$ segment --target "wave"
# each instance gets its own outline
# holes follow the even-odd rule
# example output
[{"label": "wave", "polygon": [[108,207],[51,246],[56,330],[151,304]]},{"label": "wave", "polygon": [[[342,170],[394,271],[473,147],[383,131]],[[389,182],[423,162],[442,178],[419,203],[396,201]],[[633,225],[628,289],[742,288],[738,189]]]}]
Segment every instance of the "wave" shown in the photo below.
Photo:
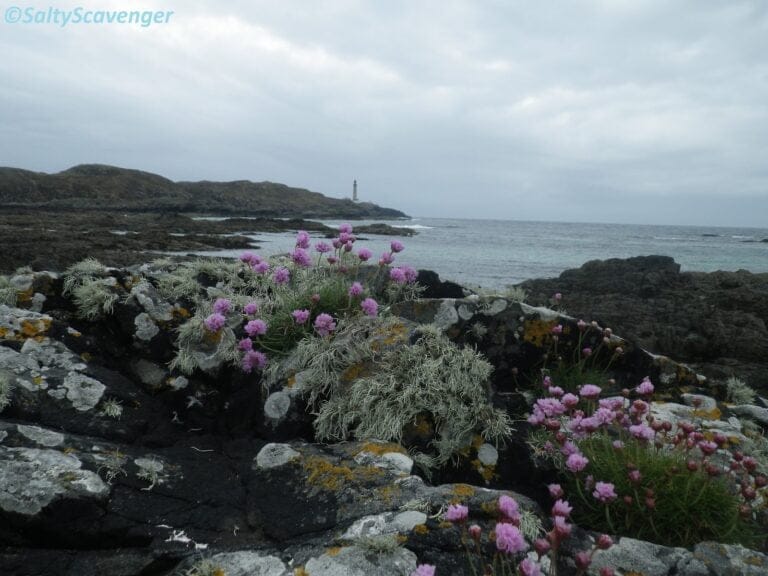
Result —
[{"label": "wave", "polygon": [[734,239],[747,240],[754,240],[754,236],[748,235],[733,235],[730,237]]},{"label": "wave", "polygon": [[434,227],[416,224],[413,224],[409,225],[391,225],[391,227],[396,228],[418,229],[433,229]]}]

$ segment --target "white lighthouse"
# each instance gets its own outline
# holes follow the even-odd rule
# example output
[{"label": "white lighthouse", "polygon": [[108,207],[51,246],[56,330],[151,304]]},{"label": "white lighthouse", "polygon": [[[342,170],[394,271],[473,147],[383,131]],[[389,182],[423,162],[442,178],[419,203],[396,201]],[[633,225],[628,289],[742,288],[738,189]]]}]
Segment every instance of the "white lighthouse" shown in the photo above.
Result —
[{"label": "white lighthouse", "polygon": [[356,180],[357,179],[353,180],[353,191],[352,198],[353,202],[358,202],[357,182]]}]

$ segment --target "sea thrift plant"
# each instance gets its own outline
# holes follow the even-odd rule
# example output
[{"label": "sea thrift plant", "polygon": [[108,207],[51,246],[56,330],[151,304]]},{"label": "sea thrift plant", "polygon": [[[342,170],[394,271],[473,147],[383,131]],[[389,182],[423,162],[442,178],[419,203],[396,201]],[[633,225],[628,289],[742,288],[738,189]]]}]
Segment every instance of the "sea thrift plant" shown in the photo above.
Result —
[{"label": "sea thrift plant", "polygon": [[[728,451],[728,438],[718,432],[709,438],[692,422],[680,422],[676,425],[655,419],[649,403],[655,388],[649,378],[645,379],[624,397],[603,397],[603,390],[593,383],[579,387],[579,395],[547,396],[536,401],[527,421],[539,430],[532,435],[531,444],[538,455],[552,461],[562,473],[563,483],[549,486],[551,497],[560,499],[568,494],[576,518],[583,527],[674,546],[687,546],[705,540],[754,544],[766,530],[757,528],[757,511],[751,506],[756,500],[768,497],[765,487],[768,483],[739,451]],[[557,531],[566,532],[564,522],[556,519],[570,515],[558,499],[553,508]],[[586,569],[592,556],[577,557],[577,566]],[[549,377],[544,384],[545,392],[552,392],[555,383]]]}]

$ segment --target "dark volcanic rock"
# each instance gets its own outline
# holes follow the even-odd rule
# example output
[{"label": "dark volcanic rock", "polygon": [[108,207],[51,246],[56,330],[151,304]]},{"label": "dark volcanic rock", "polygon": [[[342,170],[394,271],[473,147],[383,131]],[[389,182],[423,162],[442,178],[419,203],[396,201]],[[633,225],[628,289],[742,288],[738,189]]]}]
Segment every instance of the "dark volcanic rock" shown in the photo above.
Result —
[{"label": "dark volcanic rock", "polygon": [[577,269],[565,271],[556,279],[526,281],[521,286],[529,291],[529,301],[536,305],[548,303],[555,292],[563,293],[562,305],[571,316],[597,321],[652,352],[663,354],[694,364],[705,374],[718,379],[734,374],[746,380],[752,386],[768,392],[768,274],[754,274],[746,271],[705,273],[697,272],[680,272],[680,267],[670,257],[648,256],[620,260],[592,261]]}]

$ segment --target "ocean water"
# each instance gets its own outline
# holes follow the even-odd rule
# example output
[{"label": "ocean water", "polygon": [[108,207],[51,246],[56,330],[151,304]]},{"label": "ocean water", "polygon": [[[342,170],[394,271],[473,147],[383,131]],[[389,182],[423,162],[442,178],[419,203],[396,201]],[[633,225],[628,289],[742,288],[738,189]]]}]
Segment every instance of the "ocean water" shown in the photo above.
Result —
[{"label": "ocean water", "polygon": [[[768,238],[768,229],[568,223],[491,220],[416,218],[410,220],[388,221],[391,226],[415,229],[418,235],[400,238],[407,248],[396,256],[396,262],[439,272],[440,278],[452,280],[464,285],[501,288],[532,278],[556,277],[565,269],[578,267],[590,260],[657,254],[672,256],[685,271],[746,270],[754,272],[768,272],[768,244],[760,241]],[[266,255],[292,250],[295,234],[284,233],[274,234],[254,233],[249,235]],[[388,248],[391,237],[362,235],[359,245],[368,247],[377,256]],[[200,252],[207,255],[236,256],[243,251]],[[375,221],[354,221],[353,227]],[[331,226],[337,226],[341,221],[322,221]]]}]

